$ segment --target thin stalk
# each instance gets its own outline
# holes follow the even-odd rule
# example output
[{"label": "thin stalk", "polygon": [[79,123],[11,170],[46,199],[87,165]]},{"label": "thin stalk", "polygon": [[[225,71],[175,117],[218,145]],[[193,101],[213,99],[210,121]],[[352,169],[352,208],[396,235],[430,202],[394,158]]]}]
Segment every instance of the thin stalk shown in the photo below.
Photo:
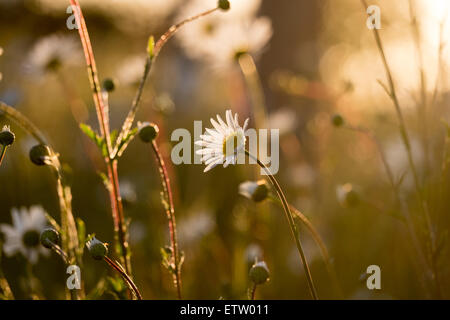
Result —
[{"label": "thin stalk", "polygon": [[105,255],[104,259],[111,267],[121,275],[128,285],[135,296],[138,300],[143,300],[142,296],[139,290],[131,278],[122,267],[108,257],[106,256]]},{"label": "thin stalk", "polygon": [[120,255],[126,271],[131,275],[131,267],[129,250],[126,235],[126,228],[124,218],[122,202],[120,196],[117,168],[117,162],[111,157],[113,149],[111,144],[108,108],[105,104],[101,90],[96,64],[89,35],[80,5],[77,0],[70,0],[71,5],[74,7],[75,16],[80,38],[82,44],[87,66],[89,79],[90,81],[101,135],[106,140],[106,156],[104,159],[108,172],[108,176],[111,187],[109,191],[113,216],[114,224],[115,237],[121,249]]},{"label": "thin stalk", "polygon": [[258,284],[254,283],[251,289],[251,293],[250,294],[251,300],[255,300],[257,285]]},{"label": "thin stalk", "polygon": [[255,118],[255,128],[266,128],[267,116],[266,111],[265,100],[260,77],[253,58],[250,54],[246,53],[239,56],[238,63],[243,74],[249,91],[252,102],[254,118]]},{"label": "thin stalk", "polygon": [[289,205],[283,192],[281,187],[276,179],[271,173],[267,166],[262,163],[258,158],[250,154],[248,150],[245,150],[245,154],[250,158],[254,159],[257,163],[265,172],[269,178],[273,186],[276,190],[277,194],[281,201],[283,206],[284,211],[290,227],[291,232],[296,244],[297,249],[300,255],[302,264],[305,271],[306,276],[311,295],[314,300],[318,300],[317,292],[316,291],[308,264],[300,241],[298,231],[292,214]]},{"label": "thin stalk", "polygon": [[6,154],[7,146],[3,146],[2,144],[1,148],[0,157],[0,165],[1,165],[4,158]]},{"label": "thin stalk", "polygon": [[[70,261],[76,261],[77,265],[82,266],[82,261],[81,256],[77,254],[78,242],[78,238],[77,231],[71,205],[72,197],[70,188],[66,183],[59,159],[59,155],[54,150],[47,142],[46,138],[36,126],[27,118],[18,111],[11,107],[5,104],[0,102],[0,112],[13,121],[29,134],[33,136],[40,144],[48,145],[51,151],[51,155],[47,164],[55,170],[56,176],[56,188],[59,201],[62,230],[62,247],[69,255]],[[84,291],[79,292],[80,297],[84,297]]]},{"label": "thin stalk", "polygon": [[[410,140],[403,115],[397,95],[392,73],[387,60],[379,33],[376,27],[373,30],[376,42],[384,67],[388,82],[388,87],[389,89],[388,94],[394,105],[399,122],[399,129],[402,140],[407,152],[407,155],[410,168],[413,175],[414,184],[416,193],[422,213],[424,217],[428,233],[427,235],[429,239],[431,247],[431,252],[430,257],[434,256],[435,248],[435,236],[430,217],[427,204],[424,198],[420,185],[418,174],[413,159]],[[438,298],[440,295],[440,287],[437,269],[435,263],[431,260],[431,269],[437,292]],[[360,0],[365,8],[367,8],[367,4],[365,0]]]},{"label": "thin stalk", "polygon": [[[311,234],[313,239],[319,247],[323,259],[330,277],[334,283],[336,291],[341,298],[343,297],[343,293],[338,279],[336,271],[332,263],[327,249],[325,244],[320,235],[316,229],[306,216],[300,211],[293,206],[289,205],[291,211],[302,223],[308,230]],[[282,205],[282,202],[278,198],[270,197],[271,200],[278,204]]]},{"label": "thin stalk", "polygon": [[[132,105],[124,122],[120,133],[118,136],[116,145],[117,147],[124,137],[126,137],[130,130],[134,121],[137,112],[139,107],[143,92],[147,79],[152,69],[152,67],[160,52],[163,47],[168,41],[169,39],[173,37],[180,28],[186,24],[208,15],[220,9],[217,7],[188,18],[172,26],[161,36],[154,46],[151,52],[148,52],[143,76],[141,79],[138,90],[134,99]],[[112,154],[115,155],[118,151],[116,147]]]},{"label": "thin stalk", "polygon": [[395,200],[401,211],[405,222],[415,250],[418,258],[424,270],[428,270],[428,264],[417,234],[411,215],[407,206],[401,196],[400,191],[398,185],[395,181],[394,175],[390,166],[387,160],[385,152],[376,136],[368,129],[363,127],[357,126],[346,125],[344,128],[364,135],[370,139],[374,144],[380,157],[388,178],[390,184],[394,192]]},{"label": "thin stalk", "polygon": [[169,230],[170,234],[171,248],[173,253],[174,263],[174,282],[177,292],[178,299],[182,299],[181,289],[182,285],[181,276],[181,267],[179,249],[178,245],[175,214],[172,191],[168,174],[167,169],[162,156],[160,152],[157,144],[154,139],[152,142],[152,148],[155,154],[156,159],[158,163],[161,180],[165,197],[167,202],[166,211],[167,217],[169,221]]},{"label": "thin stalk", "polygon": [[409,4],[410,14],[412,33],[414,40],[418,57],[419,66],[420,82],[420,91],[421,101],[418,106],[418,119],[421,125],[422,137],[422,143],[424,147],[426,170],[427,168],[427,172],[429,168],[429,155],[428,134],[427,101],[427,85],[424,64],[424,60],[422,51],[421,38],[420,32],[419,25],[413,0],[409,0]]}]

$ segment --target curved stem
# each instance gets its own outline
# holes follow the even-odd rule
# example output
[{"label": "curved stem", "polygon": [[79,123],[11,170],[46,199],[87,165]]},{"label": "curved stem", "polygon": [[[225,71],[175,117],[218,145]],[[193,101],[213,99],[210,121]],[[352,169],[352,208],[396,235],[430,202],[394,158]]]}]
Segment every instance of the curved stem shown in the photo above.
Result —
[{"label": "curved stem", "polygon": [[283,192],[278,182],[275,177],[271,174],[270,170],[257,158],[250,154],[248,150],[245,150],[245,154],[249,157],[255,160],[260,167],[265,171],[277,193],[279,198],[282,203],[284,211],[290,227],[292,235],[294,238],[298,252],[299,252],[308,283],[311,295],[313,299],[318,300],[317,292],[316,291],[308,264],[300,241],[299,236],[289,205]]},{"label": "curved stem", "polygon": [[173,201],[173,197],[171,188],[170,181],[164,161],[159,149],[155,140],[152,140],[152,148],[155,154],[156,159],[158,163],[161,180],[163,186],[163,190],[166,198],[167,204],[166,211],[167,217],[169,221],[169,227],[171,246],[174,262],[174,282],[177,292],[178,299],[182,300],[181,288],[182,284],[181,279],[181,264],[178,246],[175,213]]},{"label": "curved stem", "polygon": [[[313,225],[305,215],[300,211],[290,204],[289,207],[294,214],[303,224],[308,230],[311,233],[312,237],[318,246],[320,250],[325,264],[328,272],[333,282],[340,297],[343,297],[342,289],[341,289],[337,275],[336,271],[332,263],[330,258],[329,253],[323,240],[318,232]],[[271,200],[277,203],[282,205],[281,201],[277,198],[270,197]]]},{"label": "curved stem", "polygon": [[110,266],[120,274],[127,283],[130,288],[138,300],[143,300],[142,296],[136,285],[134,283],[130,277],[125,271],[122,267],[112,260],[109,257],[105,256],[104,259]]}]

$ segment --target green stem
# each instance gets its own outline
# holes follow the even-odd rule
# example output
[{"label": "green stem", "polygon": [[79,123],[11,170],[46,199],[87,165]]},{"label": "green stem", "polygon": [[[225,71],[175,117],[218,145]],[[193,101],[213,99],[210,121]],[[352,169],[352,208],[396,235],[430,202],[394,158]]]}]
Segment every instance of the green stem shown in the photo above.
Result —
[{"label": "green stem", "polygon": [[177,295],[179,300],[183,299],[182,298],[181,289],[182,285],[181,278],[181,267],[179,251],[177,238],[176,223],[174,206],[173,201],[173,197],[171,188],[170,181],[165,163],[155,140],[152,140],[152,148],[155,154],[158,163],[161,180],[163,187],[163,189],[168,206],[166,210],[167,217],[169,221],[169,230],[170,234],[171,246],[173,254],[174,262],[174,283],[177,290]]},{"label": "green stem", "polygon": [[281,187],[276,179],[271,173],[269,169],[256,157],[250,154],[248,150],[245,150],[245,154],[250,158],[254,159],[257,163],[265,172],[269,178],[278,195],[283,206],[284,211],[290,227],[292,235],[295,241],[297,249],[300,255],[302,264],[305,271],[306,276],[311,295],[313,299],[318,300],[317,292],[316,291],[311,274],[310,269],[308,264],[300,241],[298,232],[289,205],[283,192]]}]

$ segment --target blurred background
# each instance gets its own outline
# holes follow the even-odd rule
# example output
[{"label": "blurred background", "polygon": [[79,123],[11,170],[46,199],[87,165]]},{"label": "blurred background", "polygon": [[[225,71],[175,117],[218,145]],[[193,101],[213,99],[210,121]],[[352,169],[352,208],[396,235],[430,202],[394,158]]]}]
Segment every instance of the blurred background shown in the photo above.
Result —
[{"label": "blurred background", "polygon": [[[210,118],[231,108],[242,120],[250,116],[250,125],[280,129],[280,169],[277,176],[290,202],[307,216],[323,238],[336,271],[341,294],[329,276],[320,251],[306,229],[299,223],[300,233],[320,298],[371,299],[416,299],[436,297],[434,289],[426,291],[419,280],[425,272],[420,266],[375,142],[355,127],[370,130],[377,138],[398,185],[398,193],[411,212],[421,246],[439,271],[440,297],[449,297],[449,257],[446,237],[449,224],[448,178],[446,153],[449,94],[447,40],[450,34],[449,3],[445,0],[370,1],[381,8],[381,35],[411,141],[412,154],[419,176],[420,188],[428,205],[436,241],[434,250],[430,251],[405,148],[400,136],[394,106],[377,80],[388,83],[371,29],[366,28],[367,15],[360,1],[254,0],[232,0],[230,12],[217,12],[186,27],[164,47],[147,84],[137,120],[157,122],[161,130],[158,141],[168,163],[174,194],[180,245],[186,256],[182,274],[184,298],[196,299],[246,299],[249,284],[248,271],[255,257],[265,260],[271,272],[270,282],[258,288],[257,299],[308,299],[309,293],[304,273],[281,208],[267,201],[257,204],[238,194],[240,182],[259,179],[251,165],[218,167],[204,175],[204,165],[174,165],[170,160],[171,147],[170,134],[176,128],[186,128],[193,134],[193,122],[200,119],[207,128]],[[85,221],[88,232],[111,244],[114,236],[108,195],[97,172],[105,170],[101,154],[79,128],[79,122],[98,127],[78,33],[67,28],[69,0],[0,0],[0,73],[0,100],[14,107],[28,117],[46,134],[71,176],[74,215]],[[113,77],[117,89],[109,95],[111,126],[119,129],[128,111],[143,72],[148,35],[160,36],[173,24],[193,14],[215,7],[216,0],[181,1],[177,0],[80,0],[89,30],[101,80]],[[119,175],[126,216],[131,219],[130,238],[134,278],[146,299],[175,299],[171,277],[161,265],[160,248],[168,244],[167,220],[160,199],[161,184],[151,148],[136,138],[119,162]],[[51,170],[32,165],[27,153],[35,141],[1,116],[0,125],[10,124],[17,138],[0,167],[0,223],[11,223],[10,208],[40,205],[53,217],[59,218],[59,206]],[[57,256],[41,257],[33,269],[41,284],[44,297],[54,299],[64,298],[65,267]],[[3,257],[1,266],[17,298],[27,298],[24,267],[19,257]],[[83,276],[88,293],[108,271],[102,263],[93,260],[85,253]],[[380,265],[382,290],[367,290],[365,276],[368,265]],[[255,110],[265,110],[264,123],[255,123]],[[345,124],[338,128],[332,124],[336,114],[342,115]],[[260,84],[254,85],[253,61],[256,65]],[[56,67],[49,63],[53,54],[60,59]],[[254,59],[239,59],[243,53]]]}]

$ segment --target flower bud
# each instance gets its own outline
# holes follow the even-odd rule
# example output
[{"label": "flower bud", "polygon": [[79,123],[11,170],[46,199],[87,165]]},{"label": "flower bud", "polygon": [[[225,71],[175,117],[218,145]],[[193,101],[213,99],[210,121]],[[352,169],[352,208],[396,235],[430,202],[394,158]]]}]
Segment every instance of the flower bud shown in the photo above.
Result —
[{"label": "flower bud", "polygon": [[337,187],[336,194],[337,194],[337,198],[340,204],[344,207],[356,207],[360,202],[360,195],[358,191],[349,183],[345,184]]},{"label": "flower bud", "polygon": [[265,180],[261,180],[257,181],[248,181],[244,182],[239,185],[239,194],[240,194],[256,202],[261,202],[265,200],[268,196],[269,194],[269,189],[267,184]]},{"label": "flower bud", "polygon": [[224,11],[228,11],[230,8],[230,4],[229,0],[219,0],[218,2],[218,6],[220,9]]},{"label": "flower bud", "polygon": [[30,160],[36,165],[41,166],[48,164],[47,160],[51,155],[51,151],[49,147],[46,145],[40,144],[31,148],[31,149],[29,153]]},{"label": "flower bud", "polygon": [[86,245],[92,257],[97,260],[101,260],[107,255],[108,251],[106,244],[93,237],[92,239],[86,242]]},{"label": "flower bud", "polygon": [[159,132],[159,129],[157,125],[152,123],[146,122],[142,123],[138,123],[139,135],[140,138],[143,142],[148,143],[153,141],[157,136]]},{"label": "flower bud", "polygon": [[259,285],[263,284],[268,281],[269,281],[270,273],[268,268],[265,262],[261,261],[262,262],[256,262],[251,268],[249,272],[249,277],[252,282],[257,285]]},{"label": "flower bud", "polygon": [[333,115],[331,120],[333,125],[333,126],[338,127],[342,127],[344,125],[344,121],[345,122],[343,117],[339,114],[334,114],[336,115]]},{"label": "flower bud", "polygon": [[114,80],[110,78],[106,78],[103,82],[102,84],[102,88],[106,91],[109,92],[113,92],[115,89],[116,85]]},{"label": "flower bud", "polygon": [[41,244],[46,248],[50,249],[52,248],[52,244],[58,245],[60,240],[60,238],[59,234],[55,229],[51,228],[46,228],[41,232],[40,239]]},{"label": "flower bud", "polygon": [[0,130],[0,145],[7,146],[9,146],[13,144],[15,139],[15,136],[13,132],[11,132],[9,126],[4,126],[2,130],[1,132]]}]

